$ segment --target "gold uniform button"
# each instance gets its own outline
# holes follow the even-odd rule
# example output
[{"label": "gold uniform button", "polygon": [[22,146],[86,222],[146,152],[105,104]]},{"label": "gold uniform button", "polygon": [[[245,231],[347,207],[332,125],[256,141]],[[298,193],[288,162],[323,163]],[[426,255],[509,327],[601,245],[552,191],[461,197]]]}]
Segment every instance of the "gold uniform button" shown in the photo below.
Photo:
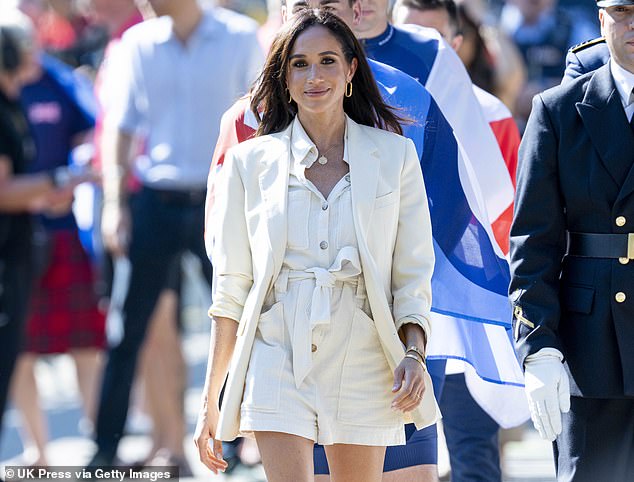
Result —
[{"label": "gold uniform button", "polygon": [[624,226],[626,223],[626,218],[623,216],[618,216],[615,220],[616,225],[620,227]]},{"label": "gold uniform button", "polygon": [[615,300],[619,303],[623,303],[626,299],[626,294],[622,292],[618,292],[615,296]]},{"label": "gold uniform button", "polygon": [[317,351],[317,346],[315,344],[311,344],[311,352],[313,352],[313,353]]},{"label": "gold uniform button", "polygon": [[624,265],[629,263],[629,258],[625,257],[619,257],[618,260],[620,264]]}]

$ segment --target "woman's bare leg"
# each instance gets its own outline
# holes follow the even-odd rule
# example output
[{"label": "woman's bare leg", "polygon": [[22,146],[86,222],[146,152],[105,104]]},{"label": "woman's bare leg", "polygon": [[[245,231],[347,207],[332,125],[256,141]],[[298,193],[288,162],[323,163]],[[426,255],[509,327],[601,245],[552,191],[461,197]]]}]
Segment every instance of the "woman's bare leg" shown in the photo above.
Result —
[{"label": "woman's bare leg", "polygon": [[423,465],[408,467],[384,473],[382,480],[384,482],[408,482],[414,480],[418,482],[438,482],[438,473],[437,466],[433,464],[427,464]]},{"label": "woman's bare leg", "polygon": [[381,482],[386,447],[366,446],[362,445],[340,444],[324,446],[327,459],[330,470],[330,477],[332,482]]},{"label": "woman's bare leg", "polygon": [[[388,472],[384,472],[382,476],[382,482],[408,482],[412,481],[423,482],[438,482],[438,470],[436,465],[428,464],[423,465],[408,467]],[[315,482],[330,482],[330,475],[315,475]]]},{"label": "woman's bare leg", "polygon": [[37,355],[30,353],[23,353],[17,358],[11,386],[11,396],[16,407],[21,413],[23,420],[22,438],[25,449],[25,463],[32,465],[47,465],[48,463],[45,452],[48,440],[48,431],[46,419],[39,403],[39,394],[35,377],[35,366]]},{"label": "woman's bare leg", "polygon": [[83,348],[81,349],[72,349],[70,352],[75,364],[78,386],[82,399],[84,414],[89,421],[94,424],[99,393],[103,362],[103,350],[96,348]]},{"label": "woman's bare leg", "polygon": [[306,438],[284,433],[272,432],[255,432],[256,441],[259,449],[268,482],[310,482],[314,481],[313,452],[314,441]]}]

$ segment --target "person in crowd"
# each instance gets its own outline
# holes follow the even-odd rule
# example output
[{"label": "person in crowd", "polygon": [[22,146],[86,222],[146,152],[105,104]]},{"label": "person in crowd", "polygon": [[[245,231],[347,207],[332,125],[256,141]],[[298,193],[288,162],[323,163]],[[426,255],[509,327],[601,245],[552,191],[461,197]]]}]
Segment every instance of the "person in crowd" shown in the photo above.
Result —
[{"label": "person in crowd", "polygon": [[[464,42],[462,17],[460,13],[460,9],[453,0],[397,0],[394,6],[392,15],[395,25],[412,24],[435,28],[456,52],[460,51]],[[517,165],[518,149],[520,140],[519,131],[508,108],[490,91],[483,88],[473,81],[473,90],[480,106],[493,132],[514,185]],[[508,243],[505,243],[505,251],[508,252]],[[494,89],[493,82],[489,86]]]},{"label": "person in crowd", "polygon": [[[449,240],[452,248],[460,249],[461,241],[454,236],[461,231],[456,213],[471,213],[457,186],[435,181],[450,178],[457,159],[451,157],[457,153],[454,136],[449,133],[451,128],[426,89],[421,84],[405,74],[378,62],[368,59],[379,88],[387,102],[401,109],[415,122],[403,124],[403,132],[416,143],[425,177],[430,179],[428,186],[428,196],[434,200],[431,210],[435,233],[439,236],[438,243],[445,245]],[[437,480],[437,436],[435,426],[417,432],[413,424],[407,427],[407,446],[393,446],[387,448],[384,469],[384,480],[411,480],[414,476],[419,480]],[[221,132],[215,152],[210,181],[216,168],[222,164],[224,154],[228,148],[251,137],[258,125],[257,119],[245,106],[249,99],[243,99],[235,104],[223,117]],[[316,8],[321,5],[335,13],[350,26],[357,25],[361,18],[361,3],[355,0],[347,2],[291,2],[283,4],[282,13],[285,20],[306,8]],[[327,479],[328,467],[323,447],[317,445],[315,449],[315,470],[317,479]],[[444,375],[444,363],[431,363],[430,372],[436,392]],[[452,286],[457,280],[448,281],[444,270],[437,265],[434,275],[438,281],[437,286]],[[448,237],[445,229],[447,216],[453,216],[452,232]],[[209,182],[208,205],[213,199],[213,183]],[[509,282],[505,281],[500,285],[500,290],[506,291]],[[485,243],[481,243],[482,254],[487,257]],[[464,218],[467,223],[465,228],[473,217],[472,213]],[[435,300],[442,299],[442,290],[438,290]],[[442,185],[442,191],[434,192],[435,187]],[[506,307],[505,297],[499,296]],[[510,356],[515,357],[509,344]],[[446,196],[449,189],[454,194]]]},{"label": "person in crowd", "polygon": [[[261,53],[254,33],[231,29],[231,25],[218,19],[213,10],[203,11],[194,0],[149,0],[158,17],[128,29],[111,60],[111,69],[118,74],[109,77],[105,89],[113,93],[106,117],[102,142],[102,164],[104,191],[102,231],[106,247],[114,257],[129,256],[131,271],[121,310],[122,331],[118,340],[111,345],[105,370],[96,427],[97,451],[90,463],[91,467],[112,464],[124,427],[139,348],[144,339],[148,322],[165,281],[170,262],[184,250],[190,250],[201,259],[206,279],[211,279],[211,269],[202,239],[206,176],[209,169],[209,154],[217,136],[221,115],[234,99],[246,92],[260,65]],[[132,163],[129,157],[136,133],[146,136],[146,154]],[[131,163],[141,186],[140,191],[128,195],[126,182]]]},{"label": "person in crowd", "polygon": [[565,59],[568,49],[574,45],[597,36],[597,26],[580,16],[573,18],[570,13],[559,6],[556,0],[513,0],[506,3],[500,16],[500,26],[513,40],[520,50],[527,68],[527,81],[518,98],[517,105],[517,117],[522,129],[530,112],[531,100],[536,93],[558,84],[565,67]]},{"label": "person in crowd", "polygon": [[0,13],[0,421],[5,408],[12,373],[23,339],[23,329],[30,291],[32,258],[31,243],[31,213],[39,211],[53,213],[67,210],[72,200],[74,186],[92,178],[85,174],[78,175],[65,166],[58,167],[45,172],[29,173],[29,165],[35,155],[34,146],[19,100],[20,91],[32,67],[30,38],[32,38],[31,25],[26,17],[17,10],[4,10]]},{"label": "person in crowd", "polygon": [[[447,374],[442,389],[442,395],[439,401],[443,417],[443,426],[450,458],[451,470],[451,479],[456,482],[483,480],[493,482],[502,480],[498,443],[499,426],[495,419],[476,402],[469,391],[465,378],[465,367],[461,362],[450,360],[447,365]],[[396,24],[414,24],[437,29],[454,50],[459,50],[462,42],[461,28],[457,7],[453,0],[397,0],[393,10],[393,19]],[[517,153],[520,141],[519,131],[510,112],[499,99],[474,84],[474,92],[494,133],[512,179],[514,180],[517,163]]]},{"label": "person in crowd", "polygon": [[281,4],[279,0],[267,0],[267,18],[265,23],[258,29],[258,36],[263,52],[268,52],[271,44],[275,36],[279,30],[282,24]]},{"label": "person in crowd", "polygon": [[[146,410],[152,421],[152,446],[146,456],[132,464],[136,466],[155,465],[178,465],[180,476],[185,477],[192,474],[184,452],[183,442],[186,431],[183,401],[186,369],[181,347],[180,331],[182,327],[179,310],[181,275],[181,257],[172,261],[166,280],[148,325],[148,331],[141,351],[137,380],[140,384],[141,404]],[[96,74],[95,89],[100,106],[95,133],[96,152],[92,162],[99,170],[101,166],[102,133],[110,101],[108,96],[117,94],[108,90],[108,75],[118,75],[118,72],[109,72],[110,58],[114,55],[125,31],[147,18],[154,18],[154,13],[149,4],[130,0],[90,0],[89,11],[92,22],[106,26],[110,39],[104,51],[103,59]],[[102,257],[101,268],[102,297],[107,305],[111,294],[113,267],[112,258],[106,254]],[[100,224],[103,194],[99,190],[96,194],[95,213],[93,221],[94,237],[101,239]],[[132,175],[127,187],[130,192],[138,191],[139,183]]]},{"label": "person in crowd", "polygon": [[632,350],[632,272],[631,225],[633,217],[634,163],[634,0],[598,0],[599,20],[611,57],[607,65],[536,96],[520,150],[515,217],[511,232],[511,257],[512,279],[509,290],[514,316],[514,337],[519,358],[525,370],[527,396],[534,425],[543,438],[552,441],[558,482],[606,480],[624,482],[634,479],[634,360]]},{"label": "person in crowd", "polygon": [[[106,30],[103,25],[91,21],[86,10],[89,0],[17,0],[18,5],[32,20],[36,26],[38,41],[43,50],[73,67],[87,66],[92,71],[99,62],[108,38]],[[118,0],[113,0],[113,4]]]},{"label": "person in crowd", "polygon": [[472,89],[472,83],[456,52],[446,43],[435,29],[425,29],[418,27],[396,27],[389,22],[388,0],[360,0],[363,13],[359,23],[353,29],[362,42],[368,57],[396,68],[411,76],[427,88],[451,125],[468,158],[473,165],[475,174],[482,188],[489,218],[497,242],[501,245],[506,244],[512,213],[513,185],[497,144]]},{"label": "person in crowd", "polygon": [[[400,109],[412,121],[401,124],[403,134],[412,139],[416,146],[422,168],[433,178],[438,169],[447,162],[443,156],[452,150],[451,145],[455,142],[449,126],[427,90],[412,78],[397,70],[368,58],[369,64],[378,87],[386,101]],[[416,432],[414,424],[406,426],[408,449],[398,446],[387,447],[383,478],[394,480],[415,476],[423,480],[436,481],[437,434],[435,425]],[[223,117],[221,129],[212,164],[208,204],[213,198],[213,174],[216,168],[221,165],[228,148],[253,136],[258,126],[258,121],[249,108],[250,98],[245,98],[237,102]],[[281,9],[283,21],[287,22],[294,15],[309,7],[316,8],[320,6],[334,13],[350,26],[357,24],[361,17],[360,1],[354,0],[345,2],[284,2]],[[317,445],[315,449],[315,471],[317,479],[327,479],[329,471],[323,446]],[[224,443],[224,458],[228,464],[227,472],[231,469],[231,453]],[[429,369],[436,390],[440,383],[436,378],[438,370]],[[435,196],[437,209],[443,203],[439,196]],[[441,208],[438,212],[446,212]],[[426,128],[434,125],[433,129]]]},{"label": "person in crowd", "polygon": [[519,51],[511,39],[494,23],[486,21],[486,10],[477,7],[483,2],[477,2],[462,0],[457,2],[458,14],[461,25],[462,42],[456,51],[464,64],[474,84],[499,98],[513,113],[518,95],[526,80],[526,71],[523,60]]},{"label": "person in crowd", "polygon": [[610,53],[606,41],[602,36],[597,38],[587,41],[572,47],[568,52],[566,56],[566,66],[562,83],[572,80],[588,72],[595,70],[604,65],[610,60]]},{"label": "person in crowd", "polygon": [[[105,345],[105,315],[98,309],[93,265],[81,243],[76,220],[68,204],[67,212],[57,211],[53,214],[41,214],[34,218],[34,283],[27,322],[24,350],[17,361],[12,388],[12,399],[23,417],[25,430],[25,463],[37,465],[48,465],[45,449],[48,441],[47,424],[41,409],[35,374],[35,366],[40,355],[70,353],[75,363],[78,383],[86,419],[92,426],[98,381],[101,371],[101,353]],[[64,64],[41,52],[32,37],[32,49],[27,55],[34,60],[28,82],[21,90],[21,103],[33,135],[36,155],[28,167],[29,172],[46,172],[69,164],[72,149],[89,141],[96,113],[90,82],[76,74]],[[83,169],[78,164],[74,169]]]},{"label": "person in crowd", "polygon": [[[431,382],[424,366],[424,350],[428,331],[434,258],[429,214],[422,175],[413,142],[374,126],[401,133],[397,116],[382,100],[358,40],[342,20],[328,11],[305,10],[288,23],[275,40],[251,99],[252,112],[262,118],[255,138],[229,151],[215,183],[215,198],[207,224],[215,275],[215,291],[210,313],[213,317],[212,340],[202,408],[195,439],[202,462],[214,472],[224,469],[220,440],[233,438],[239,433],[254,433],[269,481],[313,480],[313,444],[324,443],[331,469],[337,479],[352,481],[381,481],[386,446],[405,443],[403,414],[409,414],[420,427],[435,423],[437,412]],[[221,412],[218,398],[228,370]],[[292,453],[294,457],[279,457],[280,453]]]}]

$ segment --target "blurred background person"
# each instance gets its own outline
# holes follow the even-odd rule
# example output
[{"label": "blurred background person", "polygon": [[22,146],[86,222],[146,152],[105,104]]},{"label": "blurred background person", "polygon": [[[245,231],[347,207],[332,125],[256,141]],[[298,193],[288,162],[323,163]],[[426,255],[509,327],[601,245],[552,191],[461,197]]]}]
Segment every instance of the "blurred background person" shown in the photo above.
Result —
[{"label": "blurred background person", "polygon": [[[35,375],[35,364],[40,355],[69,353],[74,360],[85,416],[92,426],[98,380],[101,373],[101,352],[105,344],[105,315],[98,310],[93,265],[80,240],[77,224],[69,203],[50,213],[41,214],[34,217],[34,283],[26,328],[24,351],[17,361],[12,390],[12,399],[24,418],[25,463],[35,465],[48,465],[45,449],[48,438],[46,421],[41,410]],[[36,156],[27,168],[30,173],[44,172],[68,165],[73,148],[90,141],[96,110],[91,84],[87,80],[72,72],[71,68],[47,55],[41,55],[33,37],[30,50],[26,55],[32,59],[28,82],[22,89],[20,99],[35,142]],[[75,169],[90,168],[88,163],[81,165],[73,165]]]},{"label": "blurred background person", "polygon": [[[146,456],[133,463],[138,466],[151,465],[178,465],[182,477],[192,473],[184,453],[183,441],[186,431],[184,415],[184,390],[186,383],[186,367],[181,348],[182,321],[180,317],[181,261],[180,257],[171,264],[167,279],[149,322],[148,332],[141,351],[137,380],[138,388],[133,403],[133,413],[147,412],[151,422],[152,445]],[[101,142],[105,120],[107,118],[111,92],[103,87],[108,85],[107,75],[118,75],[108,70],[110,59],[115,53],[125,31],[144,20],[155,16],[149,4],[132,0],[87,0],[90,18],[96,23],[106,26],[109,38],[96,78],[95,87],[100,106],[95,133],[96,152],[93,162],[97,169],[101,169]],[[103,302],[107,306],[111,291],[113,269],[112,258],[104,253],[101,269]],[[100,224],[103,195],[98,191],[95,206],[96,210],[93,225],[97,227],[95,238],[101,239]],[[141,184],[131,175],[126,188],[131,192],[137,192]],[[140,135],[136,143],[134,156],[142,154],[144,143]],[[143,419],[133,417],[130,429],[136,430],[134,421]]]},{"label": "blurred background person", "polygon": [[596,37],[599,33],[598,22],[589,20],[584,16],[573,17],[569,12],[559,6],[557,0],[508,0],[503,7],[500,18],[500,26],[514,41],[521,53],[527,68],[527,81],[517,99],[517,119],[522,131],[531,109],[531,102],[534,95],[548,88],[560,83],[565,67],[565,59],[568,49],[574,45]]},{"label": "blurred background person", "polygon": [[[148,322],[165,282],[171,262],[185,250],[191,250],[201,261],[206,280],[211,280],[211,268],[205,252],[202,236],[206,179],[222,113],[241,94],[246,92],[261,63],[262,55],[254,32],[224,21],[212,10],[203,11],[194,0],[150,0],[150,4],[159,18],[134,26],[125,33],[108,67],[114,74],[106,76],[104,87],[108,99],[102,143],[102,168],[104,180],[104,204],[102,227],[106,248],[116,257],[129,256],[131,271],[120,312],[122,329],[117,339],[111,342],[104,378],[96,431],[97,451],[90,465],[112,465],[127,416],[130,391],[139,349],[144,339]],[[135,158],[131,151],[137,133],[146,140],[146,155]],[[137,192],[129,194],[126,181],[131,170],[142,185]]]},{"label": "blurred background person", "polygon": [[488,11],[480,0],[462,0],[457,2],[458,14],[461,26],[462,41],[456,51],[465,65],[474,84],[499,98],[510,110],[514,113],[517,98],[524,84],[526,77],[526,71],[523,60],[519,51],[511,39],[494,24],[488,21]]},{"label": "blurred background person", "polygon": [[19,101],[20,90],[31,72],[33,59],[29,55],[32,48],[32,27],[27,17],[17,10],[0,8],[0,420],[4,412],[12,371],[23,340],[23,326],[26,315],[31,284],[32,256],[32,240],[31,213],[40,211],[52,213],[69,210],[74,186],[90,178],[90,176],[74,174],[66,165],[38,173],[29,173],[29,167],[36,154],[28,124]]},{"label": "blurred background person", "polygon": [[103,25],[94,22],[90,19],[87,9],[87,0],[18,0],[19,7],[31,18],[35,25],[38,33],[38,41],[41,47],[47,52],[73,67],[87,65],[94,69],[98,64],[108,37],[107,32]]}]

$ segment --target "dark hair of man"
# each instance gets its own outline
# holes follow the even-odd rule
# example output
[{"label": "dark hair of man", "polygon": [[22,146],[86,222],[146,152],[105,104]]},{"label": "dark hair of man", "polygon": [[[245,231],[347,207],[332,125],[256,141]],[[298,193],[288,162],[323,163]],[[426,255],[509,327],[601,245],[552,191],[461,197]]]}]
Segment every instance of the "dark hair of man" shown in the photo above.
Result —
[{"label": "dark hair of man", "polygon": [[457,34],[461,32],[461,23],[458,14],[458,9],[454,0],[400,0],[399,4],[406,7],[423,11],[434,10],[445,10],[448,14],[450,26],[454,30],[454,34]]},{"label": "dark hair of man", "polygon": [[291,53],[296,40],[300,34],[312,27],[319,26],[327,29],[339,42],[346,61],[349,65],[355,57],[358,66],[352,81],[353,93],[352,97],[344,97],[343,107],[346,114],[357,123],[392,131],[402,134],[399,122],[404,120],[396,115],[393,108],[384,103],[361,46],[351,30],[340,18],[329,12],[319,9],[306,9],[293,17],[283,28],[274,39],[262,72],[252,92],[251,109],[260,121],[256,136],[282,131],[290,124],[297,113],[296,101],[288,102],[289,96],[287,88],[287,72]]},{"label": "dark hair of man", "polygon": [[[352,6],[355,2],[357,0],[348,0],[349,6]],[[281,6],[286,6],[286,0],[281,0],[280,2]]]}]

